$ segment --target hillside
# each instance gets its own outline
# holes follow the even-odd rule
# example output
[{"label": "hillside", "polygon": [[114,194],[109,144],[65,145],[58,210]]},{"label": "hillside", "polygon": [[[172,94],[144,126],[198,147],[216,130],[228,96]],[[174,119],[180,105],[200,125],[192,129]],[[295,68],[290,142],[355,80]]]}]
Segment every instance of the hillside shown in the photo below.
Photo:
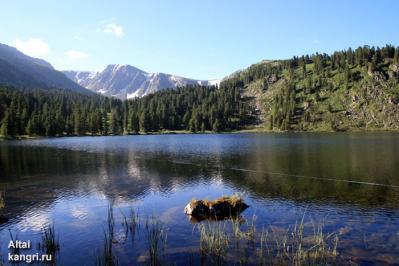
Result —
[{"label": "hillside", "polygon": [[0,44],[0,85],[9,86],[20,89],[34,89],[38,88],[45,89],[50,89],[55,88],[66,89],[85,94],[92,94],[92,93],[69,79],[62,73],[54,69],[51,64],[41,59],[30,57],[24,54],[13,47],[2,44]]},{"label": "hillside", "polygon": [[[223,80],[219,87],[194,85],[176,88],[175,90],[162,90],[146,96],[123,101],[115,98],[92,94],[84,96],[70,90],[19,90],[0,86],[0,135],[7,136],[34,135],[39,136],[94,135],[113,135],[182,130],[194,132],[239,130],[253,128],[274,131],[338,131],[361,130],[399,130],[399,49],[391,46],[380,48],[372,48],[365,46],[358,48],[354,51],[350,49],[329,55],[317,54],[309,56],[295,57],[289,60],[263,61],[244,70],[236,72]],[[9,67],[6,71],[11,71],[8,78],[20,74]]]},{"label": "hillside", "polygon": [[296,57],[289,60],[263,61],[233,75],[221,83],[221,88],[240,88],[242,93],[252,99],[253,112],[258,115],[258,127],[268,130],[325,131],[368,130],[399,130],[399,49],[388,45],[382,48],[377,48],[365,46],[335,53],[331,55],[319,54]]}]

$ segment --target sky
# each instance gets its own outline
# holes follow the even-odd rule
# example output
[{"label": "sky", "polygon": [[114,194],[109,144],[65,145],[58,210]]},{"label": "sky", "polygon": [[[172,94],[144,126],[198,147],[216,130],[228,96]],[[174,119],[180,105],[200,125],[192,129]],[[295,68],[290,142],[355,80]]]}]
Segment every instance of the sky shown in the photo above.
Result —
[{"label": "sky", "polygon": [[284,59],[305,54],[331,52],[361,45],[382,46],[386,44],[399,45],[399,1],[341,0],[328,1],[316,0],[291,1],[285,0],[275,1],[257,0],[174,0],[110,1],[70,0],[66,1],[42,0],[30,1],[10,0],[0,0],[0,42],[13,46],[29,55],[47,60],[58,70],[82,70],[99,71],[109,64],[129,64],[149,72],[163,72],[198,79],[208,79],[221,78],[233,72],[265,59]]}]

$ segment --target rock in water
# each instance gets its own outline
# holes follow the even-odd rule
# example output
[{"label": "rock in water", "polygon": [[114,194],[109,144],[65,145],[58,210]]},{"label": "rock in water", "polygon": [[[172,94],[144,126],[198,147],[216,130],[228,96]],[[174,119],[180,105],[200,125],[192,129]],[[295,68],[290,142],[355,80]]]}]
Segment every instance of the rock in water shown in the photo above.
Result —
[{"label": "rock in water", "polygon": [[200,200],[193,200],[189,203],[188,203],[184,209],[184,213],[189,215],[196,216],[204,216],[209,215],[210,211],[208,206],[206,205],[204,201]]},{"label": "rock in water", "polygon": [[236,216],[249,207],[240,197],[234,196],[224,196],[213,201],[203,200],[197,200],[193,199],[190,203],[188,203],[184,209],[184,212],[199,221],[201,220],[210,218],[223,219],[231,217]]}]

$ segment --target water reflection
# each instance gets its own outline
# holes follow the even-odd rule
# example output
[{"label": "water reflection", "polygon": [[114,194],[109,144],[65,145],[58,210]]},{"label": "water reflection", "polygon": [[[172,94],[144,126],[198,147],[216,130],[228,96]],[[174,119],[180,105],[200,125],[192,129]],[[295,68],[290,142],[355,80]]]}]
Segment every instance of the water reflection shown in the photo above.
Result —
[{"label": "water reflection", "polygon": [[[47,139],[0,143],[0,185],[6,192],[6,208],[2,213],[11,220],[2,226],[0,237],[5,237],[6,228],[33,234],[55,219],[65,234],[67,253],[77,252],[72,243],[78,237],[73,234],[74,230],[79,231],[79,236],[87,238],[87,250],[98,244],[98,232],[102,230],[106,207],[110,204],[124,208],[133,205],[141,208],[144,213],[157,213],[165,223],[181,230],[174,236],[177,248],[188,243],[192,228],[182,212],[184,205],[192,198],[214,198],[239,191],[246,196],[251,206],[248,215],[257,214],[259,223],[278,224],[282,226],[293,222],[305,208],[312,217],[329,217],[328,227],[342,231],[342,245],[353,246],[347,253],[362,253],[363,259],[370,258],[371,250],[397,257],[399,253],[399,248],[383,244],[399,240],[399,177],[399,142],[396,134],[385,133],[381,134],[271,134],[150,136]],[[364,237],[367,236],[369,243],[365,246]]]}]

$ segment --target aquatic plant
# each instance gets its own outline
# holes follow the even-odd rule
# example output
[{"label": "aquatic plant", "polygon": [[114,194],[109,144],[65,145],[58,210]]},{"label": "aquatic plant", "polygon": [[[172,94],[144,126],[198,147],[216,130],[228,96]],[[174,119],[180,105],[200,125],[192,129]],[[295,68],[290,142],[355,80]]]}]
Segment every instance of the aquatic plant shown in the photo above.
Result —
[{"label": "aquatic plant", "polygon": [[317,223],[311,222],[313,234],[309,235],[305,234],[305,226],[304,217],[302,217],[301,221],[293,226],[283,230],[285,232],[276,232],[273,228],[267,229],[263,228],[260,237],[260,246],[258,249],[257,256],[260,261],[260,264],[267,264],[271,262],[279,264],[284,264],[288,262],[293,265],[314,264],[327,263],[334,260],[337,255],[338,239],[338,234],[336,233],[324,234],[324,222]]},{"label": "aquatic plant", "polygon": [[103,266],[109,266],[118,265],[118,261],[117,257],[113,254],[114,230],[115,225],[113,207],[112,205],[109,205],[107,215],[107,230],[104,230],[104,242],[103,247],[101,253],[96,256],[96,265]]},{"label": "aquatic plant", "polygon": [[212,259],[216,258],[216,264],[221,264],[222,259],[228,258],[241,264],[257,264],[261,265],[278,264],[290,264],[294,265],[313,264],[324,264],[334,262],[337,255],[338,240],[338,234],[334,232],[327,234],[324,231],[324,222],[315,223],[314,220],[305,224],[305,215],[294,225],[286,228],[266,227],[264,225],[259,233],[256,227],[256,216],[254,215],[251,220],[245,221],[241,218],[231,219],[230,224],[225,221],[217,222],[208,221],[199,225],[200,243],[200,252]]},{"label": "aquatic plant", "polygon": [[[207,207],[211,207],[215,205],[223,203],[227,203],[233,208],[239,207],[245,204],[243,199],[239,194],[235,194],[230,196],[226,195],[225,195],[216,199],[216,200],[211,201],[207,199],[202,200],[202,201]],[[191,203],[195,203],[197,200],[192,198]]]},{"label": "aquatic plant", "polygon": [[129,234],[130,232],[132,241],[134,241],[136,233],[136,231],[139,231],[140,221],[138,213],[139,212],[135,212],[133,208],[131,208],[129,213],[129,217],[122,213],[123,219],[122,226],[125,230],[125,234],[127,238],[128,232]]},{"label": "aquatic plant", "polygon": [[118,265],[118,261],[117,257],[113,254],[113,248],[112,244],[113,244],[109,234],[108,235],[105,231],[104,233],[104,241],[102,253],[97,256],[96,259],[96,265],[103,266],[109,266]]},{"label": "aquatic plant", "polygon": [[[18,234],[17,232],[14,236],[11,230],[9,230],[10,241],[11,240],[15,244],[18,239]],[[11,247],[10,250],[11,254],[20,254],[20,248],[18,247]]]},{"label": "aquatic plant", "polygon": [[42,233],[42,237],[41,241],[38,245],[39,249],[41,249],[42,250],[44,254],[46,254],[50,256],[51,264],[55,265],[56,261],[56,257],[60,249],[60,244],[58,236],[56,234],[54,224],[50,225],[49,225],[43,229]]},{"label": "aquatic plant", "polygon": [[200,237],[200,252],[207,254],[215,255],[219,257],[223,256],[226,252],[228,248],[229,242],[229,236],[226,232],[226,222],[214,222],[208,221],[207,223],[199,225]]},{"label": "aquatic plant", "polygon": [[149,253],[150,259],[150,264],[154,266],[156,265],[160,265],[161,261],[161,255],[164,254],[167,247],[167,231],[163,224],[153,216],[147,219],[145,227],[148,244]]},{"label": "aquatic plant", "polygon": [[111,205],[110,204],[108,208],[107,219],[107,225],[108,229],[107,233],[111,241],[111,243],[114,239],[114,230],[115,224],[114,217],[113,206]]},{"label": "aquatic plant", "polygon": [[[254,214],[251,219],[246,220],[242,217],[236,217],[230,220],[216,221],[206,220],[193,227],[198,228],[199,240],[199,246],[198,253],[202,264],[220,265],[234,263],[242,265],[288,265],[302,265],[339,264],[337,250],[339,241],[338,234],[334,232],[325,232],[325,221],[317,222],[312,220],[305,222],[305,215],[293,225],[287,227],[263,226],[261,230],[256,229],[257,218]],[[155,266],[167,262],[167,230],[164,224],[153,215],[145,220],[144,233],[141,233],[140,220],[137,213],[132,208],[128,216],[123,215],[122,226],[126,230],[126,234],[131,233],[134,240],[135,233],[139,237],[144,236],[147,243],[148,251],[147,264]],[[113,207],[108,206],[107,224],[104,230],[104,242],[101,253],[96,256],[96,265],[119,265],[118,258],[114,253],[114,244],[125,244],[114,239],[115,221]],[[48,254],[56,254],[59,250],[59,242],[54,229],[54,225],[49,225],[43,232],[41,248]],[[188,265],[196,265],[195,254],[190,252],[188,260]],[[11,239],[18,238],[10,232]],[[16,253],[20,250],[11,250]]]}]

